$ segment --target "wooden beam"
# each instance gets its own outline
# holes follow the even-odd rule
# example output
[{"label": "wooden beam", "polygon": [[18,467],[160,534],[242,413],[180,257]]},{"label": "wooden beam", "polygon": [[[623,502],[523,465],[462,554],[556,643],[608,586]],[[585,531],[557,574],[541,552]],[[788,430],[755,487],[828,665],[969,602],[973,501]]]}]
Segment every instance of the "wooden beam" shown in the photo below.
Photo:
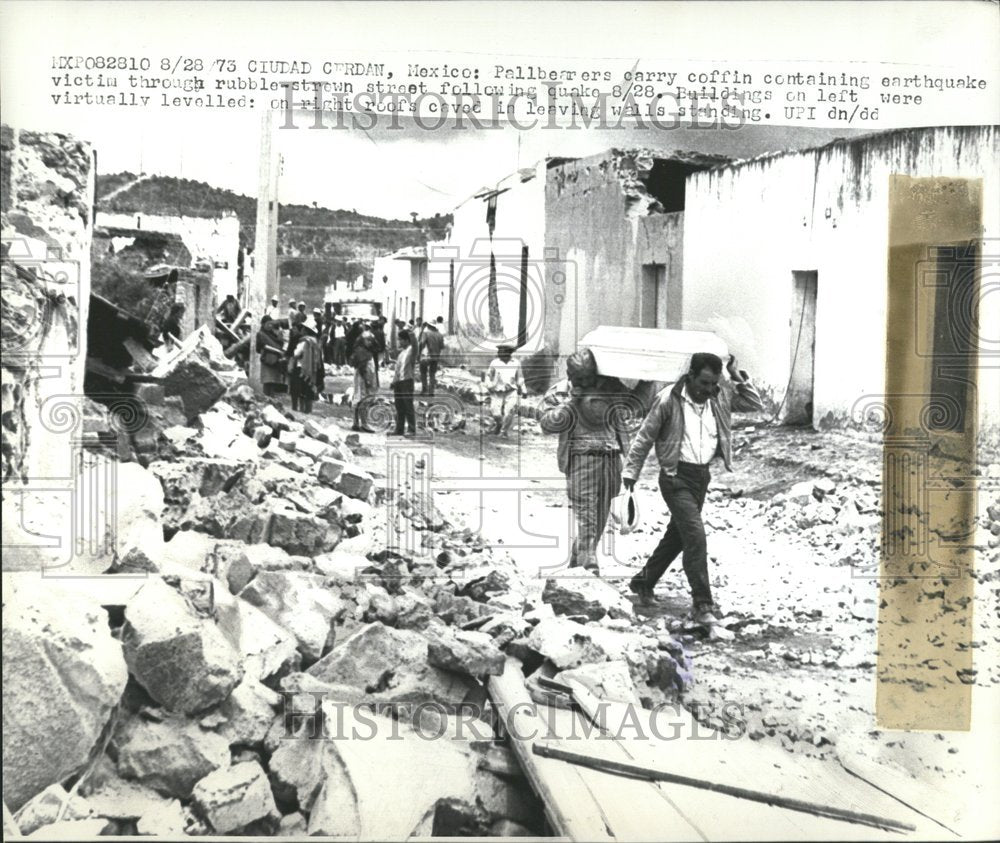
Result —
[{"label": "wooden beam", "polygon": [[900,831],[916,831],[915,826],[888,818],[820,804],[755,790],[718,783],[691,777],[647,765],[621,761],[573,751],[554,743],[534,742],[532,746],[533,753],[544,758],[557,759],[615,775],[625,776],[652,781],[663,781],[707,790],[753,801],[824,817],[862,824],[876,828]]},{"label": "wooden beam", "polygon": [[593,841],[614,839],[592,793],[575,770],[561,762],[537,757],[531,750],[533,737],[547,733],[547,726],[535,712],[536,707],[525,688],[520,660],[508,655],[503,675],[489,677],[487,689],[510,736],[511,745],[531,785],[544,804],[547,818],[555,834],[574,840]]}]

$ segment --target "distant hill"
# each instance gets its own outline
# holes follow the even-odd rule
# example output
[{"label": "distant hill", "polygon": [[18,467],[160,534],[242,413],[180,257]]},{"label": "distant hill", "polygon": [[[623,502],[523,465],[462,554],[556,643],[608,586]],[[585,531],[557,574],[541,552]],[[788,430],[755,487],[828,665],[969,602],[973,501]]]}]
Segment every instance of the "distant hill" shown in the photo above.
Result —
[{"label": "distant hill", "polygon": [[[315,206],[289,204],[280,206],[278,248],[282,277],[296,281],[295,287],[319,288],[334,279],[354,280],[360,273],[370,279],[375,257],[409,246],[416,246],[444,237],[452,216],[445,215],[409,220],[390,220],[346,210],[336,210]],[[97,209],[110,212],[215,217],[231,211],[236,213],[241,223],[241,244],[252,249],[255,235],[256,199],[202,182],[159,175],[149,176],[124,172],[97,176]]]}]

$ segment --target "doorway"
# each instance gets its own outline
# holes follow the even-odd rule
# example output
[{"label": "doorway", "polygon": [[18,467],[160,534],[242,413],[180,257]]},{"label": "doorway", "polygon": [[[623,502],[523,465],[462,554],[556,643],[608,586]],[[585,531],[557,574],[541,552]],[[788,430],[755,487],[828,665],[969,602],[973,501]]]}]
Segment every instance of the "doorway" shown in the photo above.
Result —
[{"label": "doorway", "polygon": [[802,271],[793,271],[792,305],[789,323],[790,335],[789,358],[790,362],[788,391],[785,402],[786,410],[784,422],[791,425],[811,425],[813,421],[816,317],[816,307],[818,283],[818,273],[814,270]]},{"label": "doorway", "polygon": [[681,304],[679,279],[671,279],[668,270],[668,265],[663,263],[642,264],[641,271],[640,312],[640,328],[681,329]]}]

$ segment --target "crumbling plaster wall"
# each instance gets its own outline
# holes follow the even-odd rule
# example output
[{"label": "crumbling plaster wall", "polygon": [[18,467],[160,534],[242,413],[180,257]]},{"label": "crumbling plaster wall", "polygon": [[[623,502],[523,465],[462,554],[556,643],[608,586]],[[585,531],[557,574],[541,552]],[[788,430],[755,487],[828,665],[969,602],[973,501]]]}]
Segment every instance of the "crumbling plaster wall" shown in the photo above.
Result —
[{"label": "crumbling plaster wall", "polygon": [[[848,424],[857,400],[885,392],[889,176],[895,174],[983,179],[983,197],[998,196],[998,133],[994,127],[953,127],[893,132],[798,153],[776,154],[693,175],[688,178],[684,230],[684,328],[716,330],[728,343],[765,391],[780,403],[789,377],[790,350],[798,324],[792,313],[793,270],[818,271],[814,401],[814,424]],[[981,366],[979,385],[981,417],[996,424],[996,397],[1000,392],[1000,371]],[[979,334],[987,339],[1000,336],[1000,308],[989,306],[990,269],[983,268]],[[983,233],[987,243],[997,243],[999,209],[988,199],[984,202]]]},{"label": "crumbling plaster wall", "polygon": [[[23,542],[11,537],[23,528],[38,535],[52,533],[47,527],[63,520],[66,514],[54,506],[56,497],[65,504],[66,496],[46,493],[22,514],[22,489],[73,484],[72,436],[79,435],[86,351],[86,324],[90,290],[90,259],[95,181],[94,154],[89,144],[66,135],[25,130],[4,126],[0,132],[2,159],[2,229],[5,255],[0,288],[2,295],[2,397],[4,546],[21,546]],[[31,553],[5,553],[5,570],[26,560]]]},{"label": "crumbling plaster wall", "polygon": [[546,245],[565,260],[566,288],[550,283],[546,314],[546,345],[565,355],[575,350],[579,338],[598,325],[639,325],[641,320],[642,265],[652,263],[664,264],[675,278],[681,274],[683,212],[662,213],[658,202],[646,189],[641,178],[652,167],[653,159],[641,152],[614,151],[564,164],[549,171],[546,189]]},{"label": "crumbling plaster wall", "polygon": [[90,252],[92,235],[94,188],[94,157],[90,144],[65,135],[2,127],[3,204],[1,225],[9,259],[23,270],[6,267],[3,278],[4,481],[49,475],[62,460],[53,453],[50,438],[63,436],[53,432],[50,418],[41,424],[45,400],[64,395],[68,401],[82,396],[86,349],[86,323],[90,289]]}]

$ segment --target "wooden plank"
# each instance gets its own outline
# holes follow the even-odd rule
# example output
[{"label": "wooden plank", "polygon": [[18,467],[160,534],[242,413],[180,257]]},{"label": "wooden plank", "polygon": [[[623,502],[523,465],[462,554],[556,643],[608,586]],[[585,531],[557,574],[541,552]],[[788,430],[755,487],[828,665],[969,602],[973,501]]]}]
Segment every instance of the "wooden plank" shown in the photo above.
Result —
[{"label": "wooden plank", "polygon": [[621,776],[630,776],[640,779],[671,782],[801,812],[886,829],[901,831],[915,831],[915,826],[872,814],[847,810],[819,803],[804,801],[749,788],[733,786],[679,774],[659,767],[624,761],[578,752],[561,744],[537,742],[533,745],[533,751],[542,757],[556,758]]},{"label": "wooden plank", "polygon": [[605,818],[579,774],[572,766],[560,761],[538,758],[530,751],[533,737],[546,732],[546,724],[535,713],[535,707],[526,691],[520,661],[508,655],[503,675],[489,677],[487,689],[510,736],[511,744],[533,788],[543,802],[550,825],[557,835],[583,841],[614,839]]},{"label": "wooden plank", "polygon": [[[668,760],[671,769],[736,786],[766,782],[768,788],[779,794],[808,801],[833,804],[841,808],[890,817],[905,824],[914,825],[921,836],[935,837],[936,827],[883,794],[844,773],[838,765],[796,755],[745,738],[729,739],[696,723],[688,712],[680,707],[645,711],[626,704],[597,699],[584,686],[569,680],[574,699],[582,709],[598,715],[600,723],[610,735],[635,735],[635,723],[644,736],[665,736],[657,740],[629,739],[601,742],[618,750],[619,755],[661,766]],[[660,783],[659,787],[713,839],[744,836],[747,828],[766,828],[770,839],[795,840],[814,838],[833,839],[873,839],[897,837],[896,832],[880,831],[827,818],[815,818],[804,814],[676,784]]]}]

